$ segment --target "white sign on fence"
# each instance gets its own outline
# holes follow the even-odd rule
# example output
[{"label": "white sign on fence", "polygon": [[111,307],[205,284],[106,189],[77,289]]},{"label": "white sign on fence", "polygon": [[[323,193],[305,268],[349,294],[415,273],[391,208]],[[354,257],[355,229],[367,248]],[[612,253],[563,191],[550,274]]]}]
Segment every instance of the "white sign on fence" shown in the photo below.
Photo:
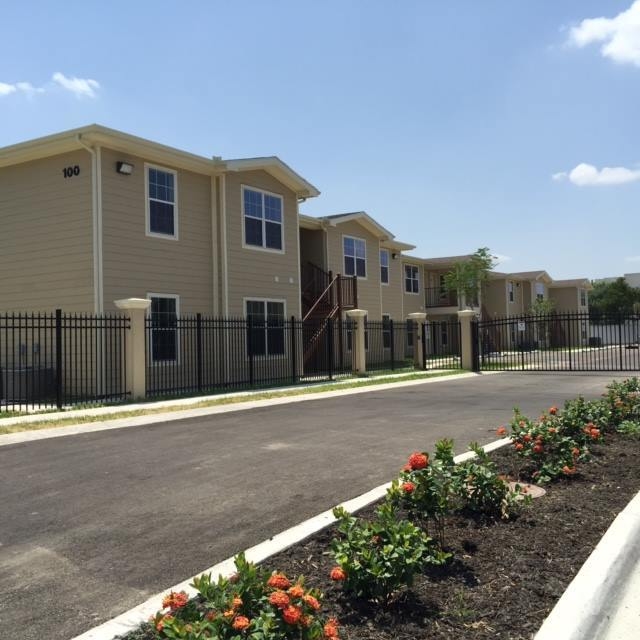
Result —
[{"label": "white sign on fence", "polygon": [[525,322],[518,322],[518,330],[519,332],[523,332],[526,330],[526,326]]}]

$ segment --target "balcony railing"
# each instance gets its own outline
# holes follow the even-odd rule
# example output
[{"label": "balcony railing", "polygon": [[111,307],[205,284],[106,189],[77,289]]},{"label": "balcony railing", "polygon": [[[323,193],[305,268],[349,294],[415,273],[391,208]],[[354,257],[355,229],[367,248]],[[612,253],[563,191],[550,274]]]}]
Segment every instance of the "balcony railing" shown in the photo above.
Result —
[{"label": "balcony railing", "polygon": [[440,287],[430,287],[425,289],[425,305],[427,308],[440,307],[458,306],[458,301],[456,292],[450,292]]}]

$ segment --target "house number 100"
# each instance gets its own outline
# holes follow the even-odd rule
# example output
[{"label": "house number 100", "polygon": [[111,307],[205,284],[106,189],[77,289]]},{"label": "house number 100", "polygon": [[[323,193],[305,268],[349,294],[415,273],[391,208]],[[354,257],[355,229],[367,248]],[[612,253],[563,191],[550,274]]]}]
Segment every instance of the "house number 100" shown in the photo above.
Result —
[{"label": "house number 100", "polygon": [[76,165],[72,167],[70,166],[63,169],[63,176],[66,178],[70,178],[74,176],[78,176],[80,173],[80,166]]}]

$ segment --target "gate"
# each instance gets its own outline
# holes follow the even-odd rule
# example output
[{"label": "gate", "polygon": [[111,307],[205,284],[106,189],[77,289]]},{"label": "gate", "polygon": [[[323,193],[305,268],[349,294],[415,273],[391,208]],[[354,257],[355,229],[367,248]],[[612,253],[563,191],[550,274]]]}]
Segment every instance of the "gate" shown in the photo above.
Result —
[{"label": "gate", "polygon": [[551,313],[536,315],[522,315],[479,321],[474,328],[476,370],[589,371],[640,371],[640,315],[614,315],[591,318],[588,313]]}]

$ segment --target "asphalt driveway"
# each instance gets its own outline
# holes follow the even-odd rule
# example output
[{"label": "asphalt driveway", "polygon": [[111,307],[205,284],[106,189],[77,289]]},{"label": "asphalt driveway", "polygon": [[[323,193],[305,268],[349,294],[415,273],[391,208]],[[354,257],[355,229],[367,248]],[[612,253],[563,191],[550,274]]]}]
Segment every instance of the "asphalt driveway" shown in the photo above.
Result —
[{"label": "asphalt driveway", "polygon": [[66,640],[128,609],[161,590],[342,501],[355,496],[391,479],[413,449],[430,449],[440,437],[453,437],[460,453],[472,439],[482,444],[495,439],[494,428],[509,420],[514,405],[531,414],[580,394],[596,398],[614,375],[509,373],[459,380],[446,379],[433,383],[292,404],[0,447],[0,630],[11,630],[11,640]]}]

